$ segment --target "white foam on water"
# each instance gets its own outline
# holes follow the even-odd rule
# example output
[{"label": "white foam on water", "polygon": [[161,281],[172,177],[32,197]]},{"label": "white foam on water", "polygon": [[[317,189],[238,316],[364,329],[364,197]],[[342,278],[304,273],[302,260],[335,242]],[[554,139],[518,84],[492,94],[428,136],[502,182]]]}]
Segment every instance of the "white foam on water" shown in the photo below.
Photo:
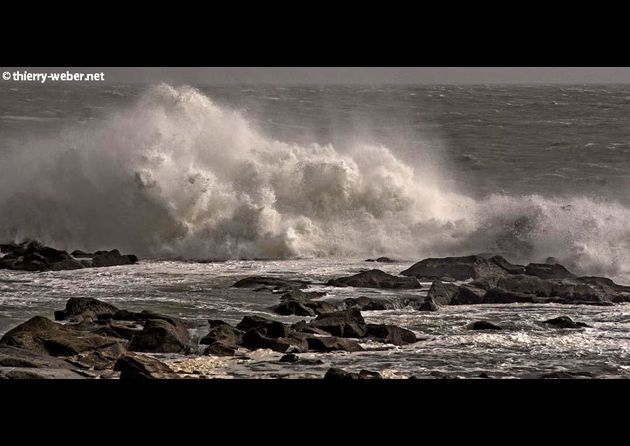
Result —
[{"label": "white foam on water", "polygon": [[604,275],[624,280],[630,276],[630,210],[617,203],[592,198],[494,195],[478,201],[461,192],[443,189],[444,168],[427,163],[413,167],[402,162],[390,148],[365,142],[341,148],[330,145],[298,145],[278,141],[263,134],[244,113],[220,106],[194,88],[161,84],[148,89],[133,106],[110,111],[105,119],[61,130],[45,139],[34,140],[9,155],[0,166],[0,240],[35,238],[63,249],[96,249],[117,248],[144,256],[197,259],[227,259],[370,256],[380,254],[418,260],[422,257],[490,252],[499,253],[514,261],[542,261],[551,255],[578,273]]}]

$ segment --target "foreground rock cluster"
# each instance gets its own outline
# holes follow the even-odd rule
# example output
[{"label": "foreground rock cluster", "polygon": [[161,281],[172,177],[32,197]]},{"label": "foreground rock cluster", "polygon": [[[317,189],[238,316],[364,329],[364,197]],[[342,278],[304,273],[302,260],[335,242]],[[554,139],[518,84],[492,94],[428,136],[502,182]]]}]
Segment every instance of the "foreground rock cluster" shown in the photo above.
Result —
[{"label": "foreground rock cluster", "polygon": [[0,269],[31,271],[49,271],[72,270],[93,267],[103,267],[133,264],[139,259],[134,255],[123,255],[116,249],[109,251],[99,251],[91,253],[76,250],[71,253],[43,245],[36,241],[27,241],[19,244],[13,243],[0,244]]},{"label": "foreground rock cluster", "polygon": [[[357,308],[320,314],[312,320],[288,324],[258,316],[245,316],[239,324],[232,326],[222,320],[209,320],[209,331],[196,346],[190,333],[191,326],[181,319],[149,311],[131,312],[92,298],[71,298],[64,309],[55,312],[56,322],[41,316],[34,317],[6,333],[0,340],[0,376],[11,378],[75,378],[79,377],[122,378],[174,378],[179,376],[165,364],[140,353],[167,353],[184,355],[199,354],[221,356],[232,356],[240,347],[247,350],[268,349],[293,356],[297,353],[314,352],[323,353],[337,351],[356,352],[364,350],[359,342],[371,341],[399,345],[417,342],[415,333],[394,325],[367,324]],[[283,362],[298,362],[300,358],[287,356]]]}]

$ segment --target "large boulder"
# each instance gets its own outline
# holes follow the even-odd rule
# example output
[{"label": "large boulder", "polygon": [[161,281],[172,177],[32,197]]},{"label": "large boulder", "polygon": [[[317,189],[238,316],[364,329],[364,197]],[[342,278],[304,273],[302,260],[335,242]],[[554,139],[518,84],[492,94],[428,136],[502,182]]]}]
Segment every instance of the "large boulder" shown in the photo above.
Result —
[{"label": "large boulder", "polygon": [[92,267],[104,267],[124,265],[128,265],[136,263],[138,259],[135,255],[123,255],[116,249],[113,250],[102,252],[92,257]]},{"label": "large boulder", "polygon": [[63,359],[21,348],[8,345],[0,345],[0,367],[35,368],[62,369],[69,369],[75,367],[71,364]]},{"label": "large boulder", "polygon": [[504,278],[500,278],[497,282],[497,288],[508,291],[547,297],[552,295],[553,283],[533,275],[514,275]]},{"label": "large boulder", "polygon": [[210,345],[219,342],[229,345],[236,346],[241,343],[244,332],[227,324],[222,324],[211,328],[208,334],[200,340],[200,344]]},{"label": "large boulder", "polygon": [[367,324],[367,337],[374,340],[384,343],[398,345],[402,345],[414,343],[418,341],[416,335],[411,331],[394,325],[376,324]]},{"label": "large boulder", "polygon": [[313,317],[319,314],[336,311],[337,307],[329,302],[323,301],[293,300],[284,300],[271,308],[274,313],[281,315],[292,315]]},{"label": "large boulder", "polygon": [[427,297],[435,304],[439,306],[447,305],[451,305],[459,292],[459,286],[450,283],[446,283],[439,281],[433,281],[433,282],[428,292]]},{"label": "large boulder", "polygon": [[178,376],[172,369],[162,362],[156,359],[146,356],[134,354],[125,354],[119,358],[113,369],[120,372],[120,379],[169,379],[178,378]]},{"label": "large boulder", "polygon": [[312,317],[316,316],[315,310],[311,308],[304,302],[290,300],[279,303],[271,308],[273,312],[279,315],[292,315]]},{"label": "large boulder", "polygon": [[525,274],[525,266],[511,263],[501,256],[497,255],[496,256],[490,257],[489,260],[510,274]]},{"label": "large boulder", "polygon": [[584,277],[579,277],[577,280],[583,283],[598,287],[600,289],[609,294],[613,294],[614,292],[623,293],[630,293],[630,286],[625,286],[617,284],[610,279],[601,277],[589,276]]},{"label": "large boulder", "polygon": [[340,337],[361,338],[367,334],[367,326],[359,310],[355,309],[346,310],[320,314],[315,320],[311,321],[309,325],[329,333],[334,336]]},{"label": "large boulder", "polygon": [[103,336],[85,331],[78,330],[72,327],[59,324],[40,316],[35,316],[6,333],[0,340],[0,344],[21,348],[39,354],[57,356],[70,356],[85,352],[106,349],[122,352],[125,343],[121,339]]},{"label": "large boulder", "polygon": [[285,353],[290,349],[294,352],[307,352],[309,347],[305,336],[294,332],[285,337],[273,337],[263,328],[252,328],[243,335],[242,345],[247,348],[252,350],[261,349],[270,349],[281,353]]},{"label": "large boulder", "polygon": [[470,279],[477,279],[485,277],[500,276],[504,276],[510,274],[502,267],[493,261],[478,255],[458,257],[434,258],[425,259],[415,264],[406,270],[400,273],[400,275],[426,279],[435,279],[450,278],[462,281]]},{"label": "large boulder", "polygon": [[119,309],[113,305],[93,298],[70,298],[66,304],[65,310],[55,311],[55,320],[63,320],[80,317],[84,319],[99,318],[106,318],[111,317],[119,311]]},{"label": "large boulder", "polygon": [[146,320],[142,331],[134,335],[129,346],[129,350],[138,352],[161,353],[176,353],[189,354],[192,350],[190,334],[185,324],[173,318],[172,320],[152,319]]},{"label": "large boulder", "polygon": [[434,281],[431,286],[427,295],[427,300],[438,306],[449,305],[467,305],[484,303],[484,297],[487,291],[470,284],[466,284],[459,286],[449,283],[445,283],[438,281]]},{"label": "large boulder", "polygon": [[529,263],[525,268],[525,274],[538,277],[542,279],[564,279],[577,277],[573,273],[569,272],[565,267],[559,264],[553,264]]},{"label": "large boulder", "polygon": [[254,315],[250,316],[248,315],[243,318],[236,327],[238,329],[244,332],[246,332],[252,329],[257,329],[269,336],[274,338],[281,337],[286,337],[294,331],[291,327],[278,321],[274,321],[263,317]]},{"label": "large boulder", "polygon": [[334,279],[329,280],[326,284],[330,286],[345,287],[349,286],[353,287],[372,288],[405,289],[414,289],[421,288],[421,285],[416,278],[400,277],[394,276],[377,269],[372,270],[360,273],[353,276]]}]

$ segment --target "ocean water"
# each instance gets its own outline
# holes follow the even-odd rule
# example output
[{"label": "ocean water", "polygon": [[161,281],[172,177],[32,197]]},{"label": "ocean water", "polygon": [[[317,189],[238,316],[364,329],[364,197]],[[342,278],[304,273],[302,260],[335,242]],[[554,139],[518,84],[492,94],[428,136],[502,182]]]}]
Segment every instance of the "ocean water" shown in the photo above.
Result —
[{"label": "ocean water", "polygon": [[[34,274],[0,271],[0,333],[35,314],[50,316],[72,296],[96,297],[130,309],[153,309],[197,321],[202,336],[209,317],[236,322],[248,313],[268,314],[277,297],[228,287],[241,277],[258,274],[309,278],[328,292],[327,300],[377,294],[396,301],[402,292],[330,288],[320,285],[328,279],[373,267],[362,259],[383,254],[401,261],[379,267],[394,274],[425,257],[494,251],[515,262],[543,261],[551,255],[576,273],[605,276],[630,284],[630,198],[627,193],[630,176],[630,86],[511,86],[283,87],[267,86],[195,87],[166,85],[142,86],[66,86],[1,84],[0,99],[0,239],[36,238],[63,249],[118,249],[139,254],[144,260],[137,266]],[[319,376],[330,366],[379,370],[392,377],[425,376],[436,372],[472,378],[482,372],[499,377],[528,377],[555,370],[589,372],[602,377],[625,377],[629,374],[630,316],[628,306],[600,307],[515,304],[511,305],[450,307],[436,313],[420,313],[407,308],[363,314],[368,321],[384,321],[413,329],[422,340],[413,346],[398,347],[368,344],[364,353],[319,355],[326,361],[322,366],[281,365],[273,352],[246,353],[249,359],[195,359],[174,366],[202,368],[210,376],[243,377]],[[583,330],[553,330],[539,325],[542,319],[564,314],[594,326]],[[505,326],[507,330],[493,334],[466,331],[463,326],[475,319],[488,319]],[[426,295],[427,288],[404,293]]]}]

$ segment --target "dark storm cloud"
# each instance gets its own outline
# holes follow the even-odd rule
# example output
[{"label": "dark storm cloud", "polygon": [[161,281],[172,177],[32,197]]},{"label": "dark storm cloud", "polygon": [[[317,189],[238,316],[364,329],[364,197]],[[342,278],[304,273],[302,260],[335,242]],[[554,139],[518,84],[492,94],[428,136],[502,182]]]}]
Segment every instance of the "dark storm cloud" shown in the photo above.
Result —
[{"label": "dark storm cloud", "polygon": [[[317,84],[381,84],[386,83],[403,84],[426,83],[606,83],[630,83],[630,68],[600,67],[546,67],[542,68],[532,67],[419,67],[244,67],[150,67],[136,68],[92,67],[83,69],[74,67],[70,70],[90,72],[104,71],[107,82],[154,82],[165,81],[179,83],[206,84],[261,83],[294,84],[312,83]],[[45,67],[37,70],[47,70]]]}]

